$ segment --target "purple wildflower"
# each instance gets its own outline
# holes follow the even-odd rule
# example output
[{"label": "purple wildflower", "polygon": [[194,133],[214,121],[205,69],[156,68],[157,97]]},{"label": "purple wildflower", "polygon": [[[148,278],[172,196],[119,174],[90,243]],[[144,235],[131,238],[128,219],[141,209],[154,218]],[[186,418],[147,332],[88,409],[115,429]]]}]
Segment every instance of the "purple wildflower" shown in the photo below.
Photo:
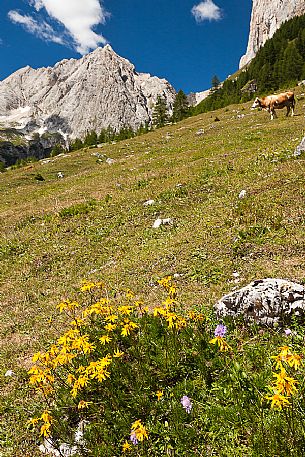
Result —
[{"label": "purple wildflower", "polygon": [[133,444],[133,445],[137,445],[138,443],[138,441],[136,437],[136,432],[134,431],[132,431],[130,435],[130,439]]},{"label": "purple wildflower", "polygon": [[284,330],[286,336],[287,336],[291,335],[292,331],[288,328]]},{"label": "purple wildflower", "polygon": [[192,404],[188,396],[183,396],[181,399],[181,403],[183,407],[186,411],[188,413],[190,413],[192,408]]},{"label": "purple wildflower", "polygon": [[215,337],[219,337],[223,338],[225,335],[227,330],[226,326],[222,324],[218,324],[216,328],[214,333]]}]

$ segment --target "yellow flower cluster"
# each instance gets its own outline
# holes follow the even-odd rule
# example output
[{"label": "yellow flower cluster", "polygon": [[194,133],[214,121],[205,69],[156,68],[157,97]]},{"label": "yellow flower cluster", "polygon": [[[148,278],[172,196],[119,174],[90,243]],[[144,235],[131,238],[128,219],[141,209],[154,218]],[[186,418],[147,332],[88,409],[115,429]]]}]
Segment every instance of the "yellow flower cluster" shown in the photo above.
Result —
[{"label": "yellow flower cluster", "polygon": [[83,284],[80,289],[81,291],[86,292],[88,291],[89,292],[94,289],[100,289],[104,287],[104,284],[101,282],[94,283],[90,281],[83,281]]},{"label": "yellow flower cluster", "polygon": [[271,357],[276,363],[275,369],[282,369],[285,363],[292,367],[296,370],[300,367],[301,363],[302,363],[301,358],[302,357],[297,354],[293,354],[290,349],[289,346],[283,346],[279,348],[280,350],[279,354],[276,356],[271,356]]},{"label": "yellow flower cluster", "polygon": [[172,311],[170,305],[166,305],[165,308],[159,307],[155,308],[154,311],[154,316],[159,316],[165,319],[166,320],[168,324],[168,328],[172,328],[180,330],[181,329],[186,327],[187,325],[186,319]]},{"label": "yellow flower cluster", "polygon": [[145,440],[143,439],[148,439],[148,434],[147,430],[143,424],[142,424],[141,420],[137,420],[132,424],[131,431],[131,437],[134,436],[136,440],[141,442]]},{"label": "yellow flower cluster", "polygon": [[29,425],[35,426],[39,423],[43,422],[42,423],[40,427],[40,435],[46,438],[50,436],[53,419],[48,410],[45,410],[40,417],[36,418],[33,418],[29,420]]},{"label": "yellow flower cluster", "polygon": [[274,379],[272,383],[268,388],[271,391],[272,395],[266,395],[265,398],[271,402],[271,408],[279,409],[280,410],[284,407],[290,405],[289,398],[293,395],[297,393],[297,387],[296,389],[297,380],[287,374],[286,368],[287,366],[296,370],[301,366],[301,358],[298,354],[294,354],[288,346],[282,346],[278,355],[270,357],[275,360],[275,369],[280,371],[278,373],[274,372],[273,375]]},{"label": "yellow flower cluster", "polygon": [[158,281],[159,284],[164,287],[167,292],[170,299],[174,300],[176,297],[177,293],[177,289],[175,284],[172,279],[172,276],[167,276]]},{"label": "yellow flower cluster", "polygon": [[77,370],[79,374],[78,378],[76,378],[72,375],[68,376],[67,381],[69,384],[73,384],[71,391],[71,395],[74,399],[80,390],[88,385],[91,380],[95,379],[99,382],[103,381],[110,377],[110,373],[108,368],[112,361],[112,356],[108,355],[96,361],[91,361],[87,367],[80,366]]}]

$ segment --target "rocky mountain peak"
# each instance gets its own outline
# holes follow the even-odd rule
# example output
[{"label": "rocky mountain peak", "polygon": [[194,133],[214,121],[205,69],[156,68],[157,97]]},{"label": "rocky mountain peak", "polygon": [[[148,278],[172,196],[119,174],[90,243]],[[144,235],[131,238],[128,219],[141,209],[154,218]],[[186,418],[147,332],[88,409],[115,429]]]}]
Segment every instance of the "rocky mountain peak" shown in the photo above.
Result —
[{"label": "rocky mountain peak", "polygon": [[176,92],[166,80],[143,73],[137,73],[133,64],[116,53],[109,44],[99,48],[79,59],[66,59],[59,62],[53,67],[34,69],[30,67],[23,68],[14,73],[0,83],[0,127],[12,127],[27,132],[59,132],[71,138],[84,136],[87,131],[94,130],[98,131],[109,126],[119,130],[125,126],[129,126],[136,130],[141,124],[151,120],[153,107],[159,94],[164,96],[170,109],[172,107]]},{"label": "rocky mountain peak", "polygon": [[298,15],[301,15],[305,13],[305,0],[253,0],[253,4],[250,25],[250,30],[248,44],[246,54],[241,58],[239,67],[241,68],[252,60],[255,56],[259,48],[263,46],[267,39],[271,38],[282,23]]}]

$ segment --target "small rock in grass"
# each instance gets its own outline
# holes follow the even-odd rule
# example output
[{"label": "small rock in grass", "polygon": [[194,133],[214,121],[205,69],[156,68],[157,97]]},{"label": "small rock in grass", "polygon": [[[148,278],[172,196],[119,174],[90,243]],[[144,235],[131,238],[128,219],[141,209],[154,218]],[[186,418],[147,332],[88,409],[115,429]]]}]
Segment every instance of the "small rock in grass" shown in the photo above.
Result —
[{"label": "small rock in grass", "polygon": [[174,221],[170,218],[165,218],[163,219],[160,218],[156,219],[152,227],[153,228],[158,228],[162,225],[171,225],[173,222]]},{"label": "small rock in grass", "polygon": [[57,175],[58,178],[60,179],[64,178],[64,173],[62,172],[58,172]]},{"label": "small rock in grass", "polygon": [[305,136],[304,136],[301,142],[296,148],[294,152],[294,155],[295,157],[300,156],[302,152],[305,152]]},{"label": "small rock in grass", "polygon": [[13,370],[7,370],[4,376],[6,377],[10,377],[14,376],[14,374]]},{"label": "small rock in grass", "polygon": [[246,190],[242,190],[239,194],[239,199],[241,199],[245,198],[247,193],[246,194]]},{"label": "small rock in grass", "polygon": [[157,218],[152,226],[152,228],[159,228],[162,224],[162,220],[163,219],[159,218],[158,219]]},{"label": "small rock in grass", "polygon": [[115,160],[111,158],[107,158],[106,161],[106,163],[110,165],[116,162],[115,161]]},{"label": "small rock in grass", "polygon": [[202,128],[200,129],[196,132],[197,137],[198,136],[200,136],[204,134],[204,130]]},{"label": "small rock in grass", "polygon": [[151,199],[148,200],[143,203],[143,206],[150,206],[155,204],[155,200]]}]

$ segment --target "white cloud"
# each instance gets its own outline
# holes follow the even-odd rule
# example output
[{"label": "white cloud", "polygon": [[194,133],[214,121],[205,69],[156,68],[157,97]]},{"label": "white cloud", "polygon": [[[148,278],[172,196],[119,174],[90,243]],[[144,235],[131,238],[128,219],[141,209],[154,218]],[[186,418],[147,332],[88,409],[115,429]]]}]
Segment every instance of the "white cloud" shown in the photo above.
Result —
[{"label": "white cloud", "polygon": [[65,44],[64,39],[56,33],[50,25],[44,21],[37,22],[32,16],[28,15],[23,15],[18,12],[14,10],[10,10],[8,14],[9,18],[13,23],[22,25],[27,31],[38,36],[38,37],[47,41],[51,41],[60,44]]},{"label": "white cloud", "polygon": [[214,0],[205,0],[194,6],[193,7],[191,11],[195,18],[197,22],[201,22],[205,20],[210,20],[208,21],[216,20],[216,21],[221,19],[222,17],[222,10],[212,1]]},{"label": "white cloud", "polygon": [[[36,10],[36,14],[45,9],[50,18],[58,22],[64,26],[68,35],[73,41],[72,45],[80,54],[84,54],[97,47],[101,44],[106,44],[107,40],[101,35],[96,33],[93,29],[96,25],[105,23],[106,19],[109,15],[104,8],[101,0],[28,0],[30,5]],[[18,14],[22,17],[32,19],[36,25],[40,25],[30,16],[22,16],[18,13],[14,11],[9,13],[9,17],[15,22],[23,24],[27,29],[33,33],[35,32],[32,24],[28,25],[20,21],[14,21],[11,16],[11,13]],[[58,38],[61,34],[56,34]],[[40,36],[37,29],[37,35]],[[59,39],[63,40],[63,36]]]}]

